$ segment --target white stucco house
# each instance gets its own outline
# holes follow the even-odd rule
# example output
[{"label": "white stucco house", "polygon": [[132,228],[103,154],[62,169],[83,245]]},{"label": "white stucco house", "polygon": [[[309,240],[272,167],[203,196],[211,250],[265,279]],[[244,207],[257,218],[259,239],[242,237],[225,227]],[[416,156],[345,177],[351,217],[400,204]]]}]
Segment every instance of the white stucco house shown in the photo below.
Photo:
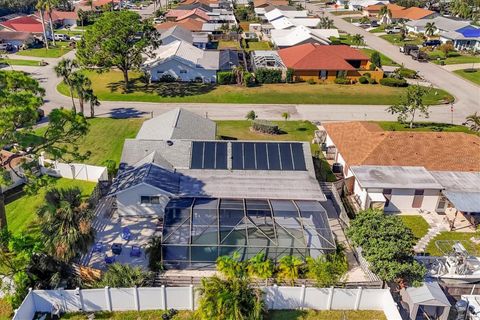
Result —
[{"label": "white stucco house", "polygon": [[470,25],[469,21],[454,19],[441,16],[438,16],[433,18],[427,19],[411,20],[406,22],[404,25],[408,33],[419,33],[423,34],[425,31],[425,26],[429,23],[433,23],[436,28],[434,34],[445,32],[455,31]]},{"label": "white stucco house", "polygon": [[332,42],[328,39],[331,37],[339,37],[338,29],[313,29],[303,26],[298,26],[290,29],[272,29],[270,33],[271,40],[274,45],[278,48],[285,48],[293,46],[308,43],[329,44]]}]

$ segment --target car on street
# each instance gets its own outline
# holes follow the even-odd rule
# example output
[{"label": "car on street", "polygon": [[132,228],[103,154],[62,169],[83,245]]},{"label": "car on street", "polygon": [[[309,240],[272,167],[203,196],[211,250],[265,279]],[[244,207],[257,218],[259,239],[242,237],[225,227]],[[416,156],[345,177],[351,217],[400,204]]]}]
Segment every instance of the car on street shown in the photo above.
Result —
[{"label": "car on street", "polygon": [[402,32],[402,28],[400,27],[394,26],[396,27],[390,27],[385,29],[385,32],[388,34],[397,34]]},{"label": "car on street", "polygon": [[428,40],[422,43],[424,44],[421,44],[425,47],[435,47],[440,45],[443,43],[439,40]]},{"label": "car on street", "polygon": [[67,41],[69,40],[69,36],[64,34],[62,34],[56,33],[58,34],[54,34],[54,39],[57,41]]},{"label": "car on street", "polygon": [[82,36],[80,35],[75,35],[71,37],[70,36],[70,40],[77,42],[82,40]]}]

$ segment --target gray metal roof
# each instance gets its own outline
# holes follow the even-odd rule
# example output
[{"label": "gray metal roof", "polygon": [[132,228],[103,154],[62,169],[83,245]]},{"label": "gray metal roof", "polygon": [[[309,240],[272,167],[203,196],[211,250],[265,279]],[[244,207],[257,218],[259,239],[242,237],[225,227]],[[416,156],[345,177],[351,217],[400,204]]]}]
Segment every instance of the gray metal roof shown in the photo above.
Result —
[{"label": "gray metal roof", "polygon": [[161,140],[178,139],[197,139],[212,140],[216,138],[216,126],[215,122],[211,120],[184,109],[176,108],[144,122],[135,139]]},{"label": "gray metal roof", "polygon": [[405,291],[406,294],[411,303],[415,304],[435,306],[443,306],[450,307],[451,305],[440,286],[437,282],[426,282],[420,287],[408,287]]},{"label": "gray metal roof", "polygon": [[160,39],[160,40],[164,40],[166,38],[170,36],[172,36],[178,40],[183,41],[190,43],[193,43],[193,39],[192,32],[182,27],[177,25],[170,28],[166,30],[161,34]]},{"label": "gray metal roof", "polygon": [[428,19],[424,19],[414,20],[406,22],[406,26],[417,27],[425,27],[427,23],[434,23],[436,27],[440,30],[445,31],[455,31],[466,26],[470,25],[470,22],[464,20],[460,20],[439,16],[434,18]]},{"label": "gray metal roof", "polygon": [[458,172],[436,171],[429,171],[432,175],[445,189],[445,191],[475,192],[480,192],[480,172]]},{"label": "gray metal roof", "polygon": [[350,168],[359,184],[364,188],[376,188],[421,189],[444,189],[427,170],[423,167],[395,166],[353,166]]},{"label": "gray metal roof", "polygon": [[221,50],[220,53],[219,70],[231,70],[235,67],[239,65],[239,61],[238,54],[236,51],[232,50]]},{"label": "gray metal roof", "polygon": [[450,202],[452,202],[456,209],[463,212],[480,212],[480,192],[471,192],[449,191],[444,191],[443,194],[447,197]]}]

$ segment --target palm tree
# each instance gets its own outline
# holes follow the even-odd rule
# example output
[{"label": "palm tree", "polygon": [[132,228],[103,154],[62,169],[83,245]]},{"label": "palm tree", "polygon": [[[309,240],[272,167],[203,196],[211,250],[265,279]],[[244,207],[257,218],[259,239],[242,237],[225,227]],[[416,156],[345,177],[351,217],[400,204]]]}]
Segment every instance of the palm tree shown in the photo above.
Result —
[{"label": "palm tree", "polygon": [[89,88],[84,93],[84,99],[85,101],[90,103],[90,117],[93,118],[95,117],[95,107],[101,106],[100,105],[100,101],[99,101],[97,96],[94,94],[93,89]]},{"label": "palm tree", "polygon": [[54,7],[58,4],[58,0],[41,0],[44,1],[45,5],[46,12],[48,13],[50,29],[52,38],[52,42],[54,46],[56,45],[55,43],[54,30],[52,16],[52,12]]},{"label": "palm tree", "polygon": [[290,117],[290,113],[289,112],[285,112],[283,113],[282,114],[282,119],[283,117],[286,122]]},{"label": "palm tree", "polygon": [[247,275],[245,262],[240,261],[240,256],[238,252],[234,252],[233,256],[222,256],[217,258],[216,264],[216,268],[226,279],[245,278]]},{"label": "palm tree", "polygon": [[294,281],[299,278],[300,269],[303,264],[302,260],[294,256],[283,256],[279,261],[277,276],[278,276],[279,280],[288,282],[289,284],[294,285]]},{"label": "palm tree", "polygon": [[390,9],[385,5],[380,8],[378,16],[380,17],[378,18],[382,18],[386,16],[387,18],[391,18],[392,17],[392,13]]},{"label": "palm tree", "polygon": [[91,89],[91,80],[86,76],[82,73],[78,71],[71,73],[70,79],[72,86],[77,94],[79,101],[80,111],[83,115],[84,113],[84,107],[85,95],[87,90]]},{"label": "palm tree", "polygon": [[465,123],[471,130],[476,132],[480,132],[480,115],[476,114],[478,113],[476,112],[473,114],[468,116]]},{"label": "palm tree", "polygon": [[106,286],[116,288],[123,287],[146,286],[153,276],[152,272],[145,271],[140,267],[134,267],[126,264],[114,263],[108,267],[108,269],[103,275],[100,281],[95,284],[96,287],[104,287]]},{"label": "palm tree", "polygon": [[364,43],[364,39],[363,35],[357,34],[356,34],[352,36],[352,43],[358,45],[360,45]]},{"label": "palm tree", "polygon": [[38,214],[42,221],[41,227],[41,231],[46,250],[49,254],[59,261],[68,263],[80,254],[86,253],[94,239],[94,230],[92,227],[93,213],[88,203],[83,201],[81,190],[78,188],[60,189],[54,188],[48,191],[45,196],[45,203],[38,209]]},{"label": "palm tree", "polygon": [[269,259],[265,259],[265,253],[259,253],[248,260],[247,269],[248,275],[251,277],[268,280],[267,279],[272,277],[274,268],[273,262]]},{"label": "palm tree", "polygon": [[87,0],[86,3],[86,4],[90,6],[91,11],[93,11],[93,0]]},{"label": "palm tree", "polygon": [[39,0],[36,6],[36,8],[39,12],[41,20],[42,27],[43,29],[43,33],[46,49],[49,49],[49,47],[47,35],[47,29],[45,23],[45,4],[43,0]]},{"label": "palm tree", "polygon": [[428,36],[432,36],[435,32],[437,29],[434,22],[427,22],[425,26],[425,34]]},{"label": "palm tree", "polygon": [[56,73],[57,77],[62,77],[64,82],[66,83],[69,88],[71,98],[72,102],[72,108],[75,112],[76,110],[74,99],[74,90],[71,79],[71,76],[74,71],[74,68],[78,67],[76,60],[62,58],[54,69]]},{"label": "palm tree", "polygon": [[239,66],[235,66],[232,71],[233,74],[236,80],[236,82],[238,85],[242,85],[243,83],[243,79],[244,71],[243,67]]},{"label": "palm tree", "polygon": [[332,29],[334,26],[334,21],[331,19],[327,17],[320,17],[320,20],[318,24],[317,25],[318,28],[323,29]]}]

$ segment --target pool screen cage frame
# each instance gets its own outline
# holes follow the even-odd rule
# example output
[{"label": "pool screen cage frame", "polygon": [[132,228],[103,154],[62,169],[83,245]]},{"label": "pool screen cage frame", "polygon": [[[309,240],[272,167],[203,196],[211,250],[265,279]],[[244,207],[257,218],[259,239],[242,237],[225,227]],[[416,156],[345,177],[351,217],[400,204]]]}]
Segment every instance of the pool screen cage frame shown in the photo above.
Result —
[{"label": "pool screen cage frame", "polygon": [[214,267],[216,259],[220,256],[231,255],[238,251],[241,260],[247,260],[259,253],[264,253],[266,257],[276,262],[282,257],[288,255],[296,256],[304,259],[309,256],[316,257],[325,253],[334,251],[336,247],[334,237],[329,225],[326,211],[318,201],[308,200],[238,199],[210,198],[178,198],[170,201],[165,208],[161,241],[162,245],[161,256],[163,265],[168,268],[207,268]]}]

